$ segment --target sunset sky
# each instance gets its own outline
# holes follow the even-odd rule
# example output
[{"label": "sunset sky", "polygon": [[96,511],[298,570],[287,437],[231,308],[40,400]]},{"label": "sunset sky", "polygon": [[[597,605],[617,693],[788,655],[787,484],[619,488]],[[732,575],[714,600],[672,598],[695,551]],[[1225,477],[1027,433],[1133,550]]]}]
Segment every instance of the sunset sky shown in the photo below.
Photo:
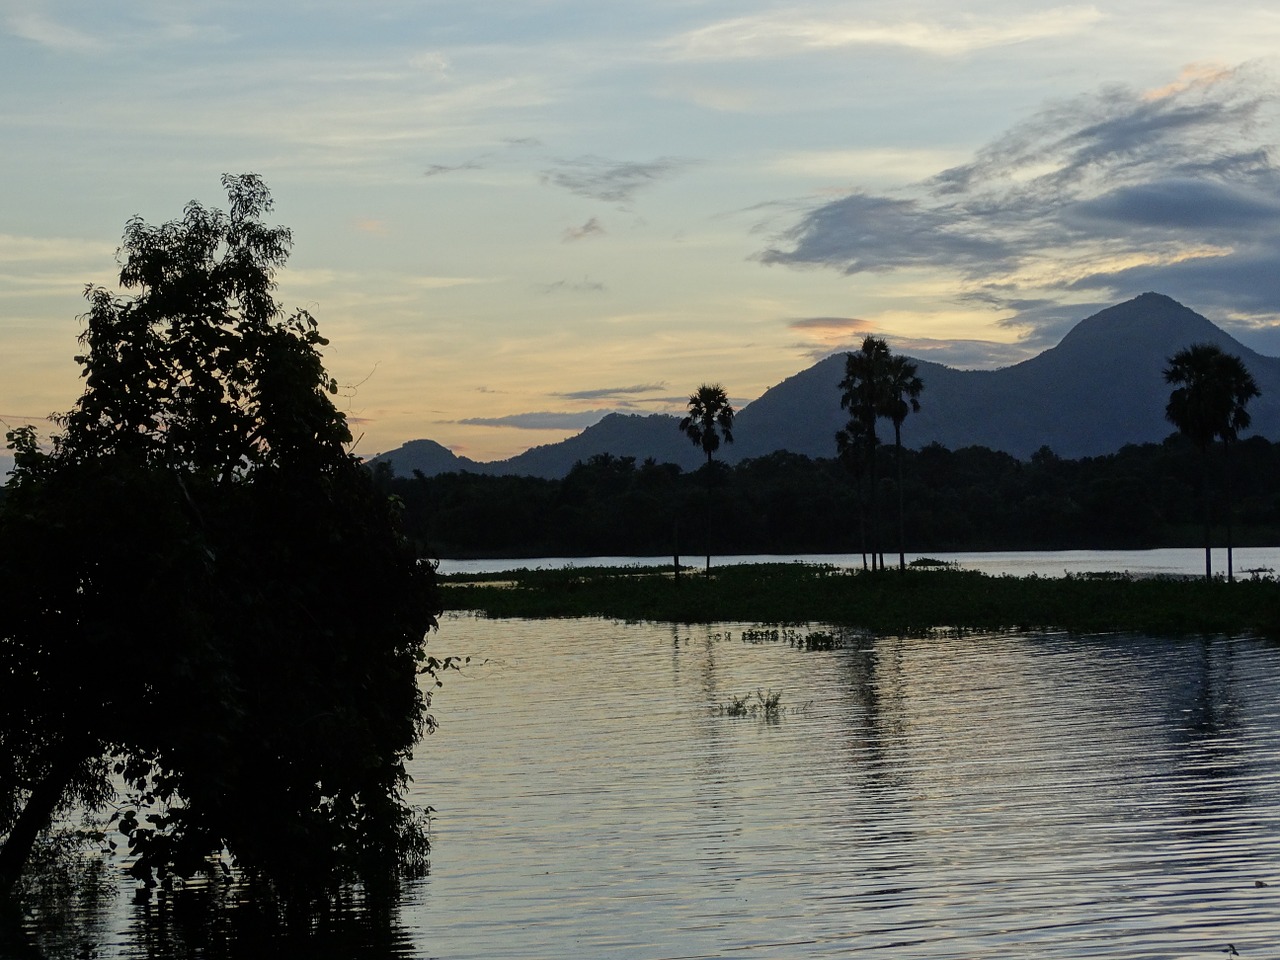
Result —
[{"label": "sunset sky", "polygon": [[966,368],[1008,365],[1054,344],[1074,321],[1150,289],[1179,299],[1263,353],[1280,355],[1280,129],[1277,110],[1280,7],[1230,0],[1041,5],[1007,2],[775,2],[714,0],[458,2],[0,2],[0,420],[12,427],[70,407],[81,388],[73,357],[86,282],[115,286],[115,250],[126,219],[173,220],[191,198],[222,207],[221,173],[258,172],[276,197],[271,220],[293,228],[295,249],[278,291],[284,305],[309,307],[332,342],[325,355],[364,456],[427,437],[479,461],[500,458],[574,434],[610,411],[677,412],[700,382],[721,381],[738,407],[824,356],[875,332],[901,352]]}]

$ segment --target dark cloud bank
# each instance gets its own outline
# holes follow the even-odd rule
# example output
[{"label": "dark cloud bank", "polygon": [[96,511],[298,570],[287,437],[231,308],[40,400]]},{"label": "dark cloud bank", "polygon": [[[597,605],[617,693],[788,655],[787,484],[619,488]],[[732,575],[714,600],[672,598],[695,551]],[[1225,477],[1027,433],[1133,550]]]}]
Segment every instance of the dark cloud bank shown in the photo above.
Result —
[{"label": "dark cloud bank", "polygon": [[1266,137],[1275,133],[1276,84],[1259,67],[1251,65],[1194,77],[1149,94],[1118,86],[1048,107],[979,150],[973,160],[888,196],[858,192],[812,208],[759,257],[764,263],[839,269],[848,274],[937,267],[956,273],[961,297],[977,300],[1006,315],[1002,323],[1022,329],[1030,346],[1054,343],[1072,323],[1106,305],[1151,289],[1163,292],[1219,320],[1263,352],[1280,353],[1280,170]]}]

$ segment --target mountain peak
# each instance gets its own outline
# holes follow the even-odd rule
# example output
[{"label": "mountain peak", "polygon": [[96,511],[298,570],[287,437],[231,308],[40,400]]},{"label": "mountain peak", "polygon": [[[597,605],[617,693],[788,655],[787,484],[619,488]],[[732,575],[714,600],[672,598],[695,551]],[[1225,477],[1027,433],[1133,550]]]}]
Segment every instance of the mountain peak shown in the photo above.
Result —
[{"label": "mountain peak", "polygon": [[[1055,347],[1021,363],[995,370],[963,371],[919,360],[925,386],[920,411],[906,418],[903,441],[913,448],[936,442],[952,449],[978,444],[1025,458],[1045,444],[1065,457],[1097,456],[1117,450],[1127,443],[1159,442],[1173,431],[1163,415],[1169,391],[1162,374],[1172,354],[1191,344],[1209,342],[1243,358],[1263,393],[1250,407],[1255,434],[1280,438],[1280,360],[1252,352],[1206,318],[1164,294],[1148,292],[1082,319]],[[743,407],[735,419],[735,443],[720,452],[726,462],[768,455],[776,450],[821,457],[835,456],[835,434],[849,418],[839,401],[843,355],[837,353],[792,376]],[[576,462],[601,452],[678,464],[693,470],[702,464],[701,454],[678,429],[675,416],[612,413],[575,437],[529,451],[503,462],[480,464],[442,459],[422,465],[423,473],[471,468],[477,472],[564,476]],[[419,466],[413,462],[396,462],[397,473]]]},{"label": "mountain peak", "polygon": [[1102,310],[1081,321],[1070,330],[1055,349],[1070,350],[1105,345],[1110,351],[1145,350],[1158,346],[1163,349],[1175,343],[1174,350],[1194,342],[1209,341],[1231,346],[1237,351],[1243,348],[1208,319],[1166,295],[1148,291],[1132,299]]}]

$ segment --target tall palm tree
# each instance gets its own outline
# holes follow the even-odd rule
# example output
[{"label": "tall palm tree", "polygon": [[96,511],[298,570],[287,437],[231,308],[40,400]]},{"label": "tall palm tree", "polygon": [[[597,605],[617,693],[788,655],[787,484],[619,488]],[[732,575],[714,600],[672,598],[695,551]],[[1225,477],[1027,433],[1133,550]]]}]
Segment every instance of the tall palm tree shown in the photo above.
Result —
[{"label": "tall palm tree", "polygon": [[[869,505],[868,510],[873,570],[877,567],[878,541],[876,534],[876,486],[875,449],[879,442],[876,432],[876,422],[886,404],[886,374],[891,356],[887,343],[882,339],[867,335],[858,351],[846,353],[846,373],[840,383],[842,408],[851,412],[851,425],[856,421],[856,431],[845,430],[851,436],[855,436],[864,445]],[[881,553],[878,566],[883,567],[883,557]]]},{"label": "tall palm tree", "polygon": [[707,458],[707,497],[705,519],[707,538],[706,575],[709,576],[710,558],[711,465],[714,452],[719,448],[722,439],[726,444],[733,442],[732,430],[734,411],[728,400],[726,392],[720,384],[702,384],[689,398],[687,403],[688,413],[679,423],[680,430],[696,445],[702,448]]},{"label": "tall palm tree", "polygon": [[917,374],[917,365],[904,356],[895,355],[888,358],[884,371],[883,394],[880,414],[890,420],[894,425],[898,496],[898,537],[900,569],[905,570],[904,529],[904,514],[901,427],[908,413],[920,411],[919,397],[925,384]]},{"label": "tall palm tree", "polygon": [[1208,454],[1214,439],[1221,439],[1224,446],[1224,468],[1227,502],[1227,562],[1228,580],[1233,579],[1229,446],[1252,421],[1246,407],[1250,399],[1260,396],[1259,388],[1241,359],[1210,343],[1200,343],[1184,348],[1168,359],[1169,366],[1164,370],[1165,381],[1174,386],[1165,410],[1165,417],[1201,451],[1204,500],[1205,579],[1211,578],[1209,467]]},{"label": "tall palm tree", "polygon": [[864,494],[864,482],[867,464],[866,458],[867,446],[863,434],[864,426],[862,421],[855,417],[849,420],[846,427],[836,432],[835,436],[838,460],[847,468],[854,479],[856,501],[858,510],[859,541],[862,558],[862,566],[865,571],[868,567],[867,552],[867,525],[866,506]]}]

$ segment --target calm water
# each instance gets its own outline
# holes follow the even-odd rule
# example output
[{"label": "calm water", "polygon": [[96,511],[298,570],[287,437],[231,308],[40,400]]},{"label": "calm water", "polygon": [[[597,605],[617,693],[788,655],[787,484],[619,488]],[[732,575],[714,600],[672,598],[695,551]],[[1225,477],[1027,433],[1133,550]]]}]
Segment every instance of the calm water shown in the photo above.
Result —
[{"label": "calm water", "polygon": [[[1202,576],[1204,572],[1204,552],[1202,548],[1163,548],[1147,550],[1022,551],[931,553],[929,557],[990,574],[1034,575],[1051,577],[1090,572],[1129,572],[1136,575],[1183,575]],[[669,557],[650,557],[540,558],[516,560],[441,560],[440,569],[442,573],[471,573],[494,572],[522,568],[555,568],[571,566],[667,565],[673,560]],[[712,557],[713,566],[747,563],[808,562],[851,568],[862,567],[862,557],[858,554],[809,554],[805,555],[749,555]],[[1280,547],[1238,548],[1234,549],[1233,568],[1237,575],[1246,577],[1249,570],[1280,571]],[[1226,549],[1213,549],[1212,563],[1214,574],[1226,574]],[[681,557],[682,564],[700,567],[704,560],[695,556]],[[907,552],[907,562],[923,555]],[[897,563],[895,553],[886,560]]]},{"label": "calm water", "polygon": [[[354,907],[317,933],[249,935],[206,953],[229,936],[217,923],[166,926],[122,893],[79,921],[79,930],[45,940],[73,954],[91,941],[96,956],[254,956],[265,936],[279,956],[470,958],[830,958],[857,955],[932,958],[1212,957],[1233,943],[1242,957],[1280,956],[1280,649],[1254,639],[1170,640],[1131,636],[1004,635],[865,640],[850,636],[841,648],[813,651],[793,646],[817,625],[752,637],[746,624],[678,628],[603,621],[498,621],[451,615],[431,642],[437,654],[470,655],[473,665],[448,679],[434,706],[442,728],[418,751],[416,800],[436,807],[432,872],[390,906]],[[758,690],[781,694],[781,716],[728,716],[721,708]]]}]

